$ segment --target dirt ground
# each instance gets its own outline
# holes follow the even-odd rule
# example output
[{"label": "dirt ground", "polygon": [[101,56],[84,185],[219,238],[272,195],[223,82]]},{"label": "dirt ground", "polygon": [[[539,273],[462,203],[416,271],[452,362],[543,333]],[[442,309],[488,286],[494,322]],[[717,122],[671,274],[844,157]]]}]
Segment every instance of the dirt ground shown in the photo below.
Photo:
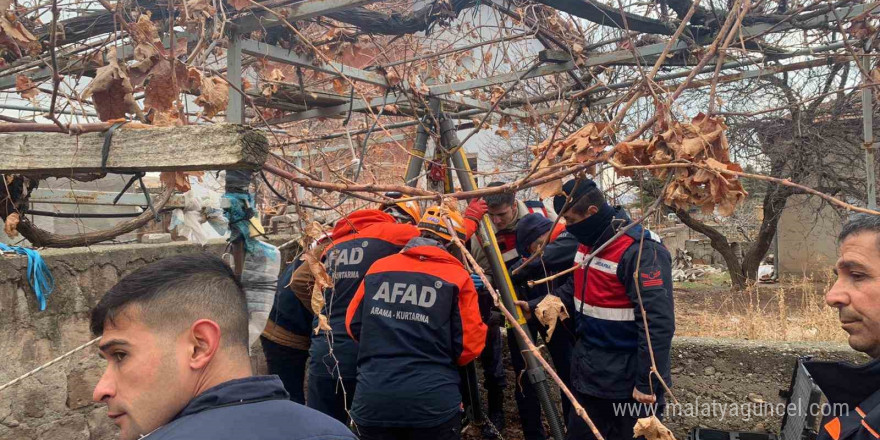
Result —
[{"label": "dirt ground", "polygon": [[[846,334],[840,330],[836,312],[824,303],[824,294],[830,286],[829,277],[803,278],[786,277],[777,284],[760,284],[746,291],[732,291],[727,274],[719,274],[694,282],[676,283],[674,294],[676,315],[676,335],[709,337],[748,340],[819,341],[846,342]],[[506,345],[504,344],[505,367],[507,372],[507,384],[505,409],[507,421],[503,434],[503,439],[521,439],[522,435],[517,409],[513,396],[515,379]],[[482,438],[479,426],[470,426],[462,437],[467,440],[477,440]],[[482,387],[482,369],[478,362],[477,370],[481,385],[481,398],[485,400],[485,391]],[[558,388],[552,385],[553,396],[559,396]],[[550,432],[545,420],[545,431]],[[483,412],[487,411],[483,402]]]}]

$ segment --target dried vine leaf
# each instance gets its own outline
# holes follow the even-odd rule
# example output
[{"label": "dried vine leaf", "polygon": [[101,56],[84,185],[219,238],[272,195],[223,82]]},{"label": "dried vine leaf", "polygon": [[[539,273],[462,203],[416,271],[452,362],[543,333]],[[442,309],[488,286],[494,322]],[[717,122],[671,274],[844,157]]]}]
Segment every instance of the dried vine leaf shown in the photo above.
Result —
[{"label": "dried vine leaf", "polygon": [[664,426],[656,416],[652,416],[638,419],[634,428],[634,437],[645,437],[646,440],[675,440],[674,436],[670,430]]},{"label": "dried vine leaf", "polygon": [[28,77],[19,73],[16,78],[15,84],[16,90],[22,98],[26,99],[32,102],[35,102],[37,95],[38,97],[39,91],[35,83]]},{"label": "dried vine leaf", "polygon": [[[563,139],[555,140],[551,145],[550,138],[537,145],[528,147],[536,158],[538,172],[549,168],[557,164],[566,163],[583,163],[597,159],[608,145],[607,136],[612,133],[607,131],[608,123],[588,123],[576,132]],[[558,179],[533,187],[541,199],[561,194],[562,190],[562,183]],[[591,174],[595,173],[594,166],[585,170]]]},{"label": "dried vine leaf", "polygon": [[204,174],[202,171],[169,171],[160,173],[160,180],[165,187],[174,187],[176,191],[183,193],[187,192],[191,189],[191,185],[189,181],[189,176],[195,176],[201,181]]},{"label": "dried vine leaf", "polygon": [[129,26],[129,34],[134,41],[139,44],[152,44],[157,43],[161,44],[156,26],[151,20],[151,14],[148,10],[146,13],[140,15],[137,21]]},{"label": "dried vine leaf", "polygon": [[4,230],[5,234],[10,238],[15,238],[18,236],[17,227],[20,221],[20,216],[18,212],[13,212],[7,216],[5,221]]},{"label": "dried vine leaf", "polygon": [[[697,168],[664,168],[652,170],[654,175],[664,181],[672,172],[673,178],[663,195],[665,205],[686,210],[689,206],[699,206],[704,213],[711,214],[717,209],[721,215],[730,216],[747,195],[737,176],[722,174],[723,170],[742,172],[741,166],[730,161],[728,144],[725,132],[727,128],[721,117],[710,117],[700,113],[689,123],[676,122],[669,124],[667,130],[653,137],[650,141],[638,140],[619,144],[613,158],[616,165],[628,166],[661,165],[675,161],[695,163]],[[632,170],[617,169],[618,175],[632,177]]]},{"label": "dried vine leaf", "polygon": [[554,295],[546,295],[544,299],[539,303],[534,312],[535,317],[544,325],[548,327],[547,334],[547,343],[551,339],[558,321],[567,319],[569,316],[567,310],[559,297]]},{"label": "dried vine leaf", "polygon": [[114,47],[108,53],[109,64],[97,69],[95,77],[84,90],[82,95],[84,99],[92,98],[97,112],[101,121],[125,118],[127,113],[134,114],[140,118],[142,114],[132,95],[133,89],[125,66],[119,64]]},{"label": "dried vine leaf", "polygon": [[200,95],[195,99],[195,103],[203,108],[205,117],[212,118],[218,113],[226,110],[228,106],[229,90],[228,84],[221,78],[216,76],[208,77],[203,77],[200,73],[198,81],[201,87]]},{"label": "dried vine leaf", "polygon": [[250,8],[252,4],[250,0],[229,0],[229,4],[235,8],[237,10],[242,10]]},{"label": "dried vine leaf", "polygon": [[14,14],[4,12],[0,17],[0,30],[2,30],[2,34],[0,34],[0,46],[8,48],[19,57],[27,53],[34,55],[39,54],[42,50],[42,46],[39,41],[21,22],[17,20]]},{"label": "dried vine leaf", "polygon": [[303,253],[303,259],[308,266],[314,278],[314,282],[311,299],[311,306],[312,310],[319,319],[318,325],[314,330],[316,335],[321,331],[333,331],[329,325],[328,319],[322,312],[325,305],[325,299],[323,293],[324,289],[332,287],[333,283],[326,271],[326,269],[314,253],[317,249]]}]

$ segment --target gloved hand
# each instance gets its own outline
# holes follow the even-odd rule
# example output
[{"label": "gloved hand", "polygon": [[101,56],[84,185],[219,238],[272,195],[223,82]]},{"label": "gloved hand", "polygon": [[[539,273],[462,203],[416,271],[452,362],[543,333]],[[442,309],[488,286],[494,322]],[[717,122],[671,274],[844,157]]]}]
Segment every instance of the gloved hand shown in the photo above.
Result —
[{"label": "gloved hand", "polygon": [[470,275],[473,281],[476,290],[480,290],[485,288],[485,285],[479,275],[475,273],[470,274]]},{"label": "gloved hand", "polygon": [[465,213],[465,217],[473,220],[479,222],[488,211],[488,206],[486,201],[480,198],[474,198],[467,207]]}]

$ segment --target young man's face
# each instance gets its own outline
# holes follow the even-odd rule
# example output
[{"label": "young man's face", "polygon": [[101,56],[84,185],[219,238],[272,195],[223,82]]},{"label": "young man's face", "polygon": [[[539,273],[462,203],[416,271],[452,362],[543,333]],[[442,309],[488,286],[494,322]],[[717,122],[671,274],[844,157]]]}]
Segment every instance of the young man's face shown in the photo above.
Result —
[{"label": "young man's face", "polygon": [[863,232],[847,237],[839,247],[840,256],[835,268],[838,278],[826,295],[826,301],[830,306],[838,308],[843,330],[849,333],[849,343],[852,348],[865,353],[874,358],[880,358],[880,249],[878,249],[878,234],[873,232]]},{"label": "young man's face", "polygon": [[498,206],[488,206],[488,214],[496,230],[501,230],[510,226],[516,218],[517,214],[517,207],[516,202],[512,204],[506,204]]},{"label": "young man's face", "polygon": [[113,322],[105,322],[103,334],[98,344],[101,357],[107,360],[107,367],[93,393],[93,401],[107,403],[109,416],[120,429],[120,440],[135,440],[151,432],[167,423],[184,408],[192,396],[194,386],[184,380],[187,371],[186,354],[173,336],[148,327],[137,319],[138,312],[130,307],[120,312]]}]

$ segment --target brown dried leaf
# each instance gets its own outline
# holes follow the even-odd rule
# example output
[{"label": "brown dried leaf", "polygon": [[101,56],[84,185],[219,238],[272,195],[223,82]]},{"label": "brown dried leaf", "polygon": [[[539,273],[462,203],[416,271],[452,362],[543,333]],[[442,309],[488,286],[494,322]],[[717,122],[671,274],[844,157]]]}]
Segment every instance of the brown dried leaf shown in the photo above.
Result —
[{"label": "brown dried leaf", "polygon": [[317,326],[314,330],[316,335],[321,331],[333,331],[329,325],[327,317],[322,312],[325,305],[325,299],[323,293],[324,289],[331,287],[333,284],[332,280],[327,273],[326,269],[315,254],[319,248],[303,253],[303,258],[314,278],[314,281],[310,304],[313,312],[319,318],[319,322]]},{"label": "brown dried leaf", "polygon": [[5,233],[10,239],[18,237],[17,227],[20,221],[20,216],[17,212],[13,212],[6,217],[4,228]]},{"label": "brown dried leaf", "polygon": [[229,0],[229,4],[238,10],[242,10],[250,8],[252,4],[250,0]]},{"label": "brown dried leaf", "polygon": [[511,139],[510,138],[510,134],[509,130],[503,129],[496,129],[495,134],[507,140]]},{"label": "brown dried leaf", "polygon": [[176,81],[173,81],[172,72],[172,66],[170,61],[163,59],[154,65],[147,76],[144,101],[144,110],[154,109],[161,112],[166,112],[175,108],[174,103],[179,99],[180,89]]},{"label": "brown dried leaf", "polygon": [[132,39],[139,44],[153,44],[157,43],[161,44],[156,26],[151,20],[151,14],[149,11],[140,15],[137,21],[129,26],[129,33]]},{"label": "brown dried leaf", "polygon": [[559,297],[554,295],[546,295],[544,299],[536,306],[534,313],[535,317],[544,325],[548,327],[547,332],[547,342],[549,343],[558,321],[566,320],[569,316],[567,310]]},{"label": "brown dried leaf", "polygon": [[533,188],[541,199],[551,197],[557,195],[562,194],[562,182],[560,178],[555,180],[538,185]]},{"label": "brown dried leaf", "polygon": [[37,95],[38,97],[39,91],[35,83],[28,77],[24,75],[20,74],[16,77],[15,85],[16,91],[20,94],[22,98],[35,102]]},{"label": "brown dried leaf", "polygon": [[132,93],[133,89],[128,75],[127,68],[119,63],[114,50],[112,47],[108,55],[109,64],[97,69],[95,76],[83,91],[82,98],[87,99],[92,96],[95,107],[101,121],[125,118],[127,113],[136,115],[140,118],[142,114],[140,109],[134,100]]},{"label": "brown dried leaf", "polygon": [[167,187],[174,186],[175,190],[182,193],[188,192],[191,188],[191,186],[188,177],[190,175],[198,175],[201,179],[202,172],[170,171],[168,172],[160,172],[160,181]]},{"label": "brown dried leaf", "polygon": [[195,104],[204,108],[205,117],[211,118],[218,113],[226,110],[228,106],[229,90],[228,84],[220,77],[212,76],[214,77],[201,77],[201,93],[195,100]]},{"label": "brown dried leaf", "polygon": [[8,14],[3,14],[0,18],[0,27],[5,35],[13,40],[17,43],[22,45],[29,46],[29,44],[37,41],[36,37],[26,28],[22,24],[20,21],[10,21]]},{"label": "brown dried leaf", "polygon": [[645,437],[646,440],[675,440],[673,433],[661,423],[659,419],[655,416],[650,416],[650,417],[638,419],[633,430],[634,437]]}]

